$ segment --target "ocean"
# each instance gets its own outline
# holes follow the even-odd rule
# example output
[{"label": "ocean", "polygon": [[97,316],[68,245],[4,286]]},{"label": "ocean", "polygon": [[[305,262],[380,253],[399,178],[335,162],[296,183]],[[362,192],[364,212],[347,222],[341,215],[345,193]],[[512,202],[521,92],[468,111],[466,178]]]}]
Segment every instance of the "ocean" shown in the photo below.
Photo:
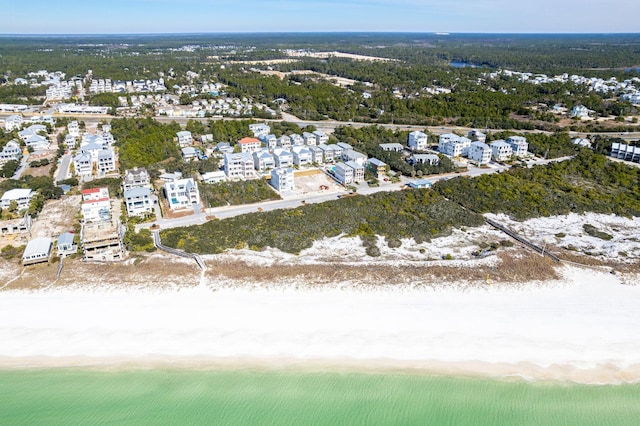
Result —
[{"label": "ocean", "polygon": [[195,424],[218,425],[483,425],[637,425],[640,418],[640,384],[610,385],[581,385],[468,378],[436,377],[394,374],[330,373],[307,373],[284,371],[206,371],[160,370],[110,371],[70,369],[36,370],[0,370],[0,425],[40,424],[127,425],[161,425]]}]

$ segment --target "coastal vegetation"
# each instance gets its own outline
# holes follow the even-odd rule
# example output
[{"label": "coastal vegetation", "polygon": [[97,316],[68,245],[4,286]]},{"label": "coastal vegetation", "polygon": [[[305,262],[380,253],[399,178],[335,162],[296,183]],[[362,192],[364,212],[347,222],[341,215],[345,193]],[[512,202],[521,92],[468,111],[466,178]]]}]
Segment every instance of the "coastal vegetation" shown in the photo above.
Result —
[{"label": "coastal vegetation", "polygon": [[591,212],[631,217],[640,215],[640,169],[610,161],[604,156],[585,149],[580,151],[574,159],[542,166],[534,166],[530,168],[514,168],[507,172],[480,176],[475,178],[461,177],[438,182],[433,186],[434,190],[443,196],[469,209],[479,213],[504,213],[517,220],[524,220],[535,217]]},{"label": "coastal vegetation", "polygon": [[205,201],[206,207],[216,207],[230,205],[238,205],[256,203],[261,201],[276,200],[281,199],[280,195],[263,179],[240,181],[235,182],[233,181],[222,182],[214,184],[209,184],[199,183],[199,189],[202,199]]},{"label": "coastal vegetation", "polygon": [[293,209],[254,213],[221,220],[211,221],[203,225],[163,230],[161,234],[163,244],[190,252],[203,253],[218,253],[230,248],[248,247],[254,249],[273,247],[289,253],[298,253],[302,250],[311,247],[314,241],[322,238],[342,235],[363,237],[368,247],[372,245],[370,238],[379,235],[392,239],[413,238],[420,243],[449,233],[452,227],[470,227],[482,225],[483,221],[481,216],[445,199],[434,192],[427,189],[374,194],[370,196],[354,196],[319,204],[309,204]]}]

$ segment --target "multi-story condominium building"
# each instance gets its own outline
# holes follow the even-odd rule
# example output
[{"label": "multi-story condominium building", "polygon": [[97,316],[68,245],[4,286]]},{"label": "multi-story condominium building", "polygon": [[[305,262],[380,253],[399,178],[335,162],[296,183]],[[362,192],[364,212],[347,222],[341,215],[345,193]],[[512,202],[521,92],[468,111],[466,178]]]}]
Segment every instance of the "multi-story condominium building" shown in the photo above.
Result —
[{"label": "multi-story condominium building", "polygon": [[187,178],[185,179],[179,179],[165,183],[164,190],[167,201],[171,210],[177,210],[189,208],[200,202],[198,187],[192,178]]},{"label": "multi-story condominium building", "polygon": [[292,191],[295,189],[294,178],[294,171],[291,167],[281,168],[281,167],[271,170],[271,178],[270,182],[273,187],[279,192],[288,191]]},{"label": "multi-story condominium building", "polygon": [[489,146],[482,142],[476,141],[478,142],[472,142],[469,151],[468,159],[476,162],[480,165],[487,164],[491,161],[492,150]]},{"label": "multi-story condominium building", "polygon": [[428,138],[426,134],[422,132],[418,131],[413,132],[409,133],[408,140],[408,146],[411,150],[416,151],[425,151],[428,147]]},{"label": "multi-story condominium building", "polygon": [[511,145],[503,140],[496,140],[498,141],[491,142],[490,146],[492,150],[492,157],[497,161],[503,161],[507,160],[511,157],[513,153]]}]

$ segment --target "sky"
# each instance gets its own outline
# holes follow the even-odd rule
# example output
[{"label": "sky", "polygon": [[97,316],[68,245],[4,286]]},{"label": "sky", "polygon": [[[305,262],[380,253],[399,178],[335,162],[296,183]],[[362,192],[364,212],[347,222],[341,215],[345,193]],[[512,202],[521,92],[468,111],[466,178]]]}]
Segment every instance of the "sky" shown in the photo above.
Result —
[{"label": "sky", "polygon": [[639,32],[640,1],[635,0],[360,0],[111,0],[104,2],[88,2],[84,0],[32,0],[27,3],[16,1],[3,1],[0,34],[103,34],[235,32],[332,32],[336,31],[397,32],[503,33],[622,33]]}]

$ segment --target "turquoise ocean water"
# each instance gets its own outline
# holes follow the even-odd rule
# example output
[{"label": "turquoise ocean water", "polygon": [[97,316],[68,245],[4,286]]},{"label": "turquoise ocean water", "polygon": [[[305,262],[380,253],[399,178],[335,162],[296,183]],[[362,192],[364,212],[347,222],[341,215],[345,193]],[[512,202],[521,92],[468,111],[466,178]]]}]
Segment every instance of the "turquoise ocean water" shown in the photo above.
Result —
[{"label": "turquoise ocean water", "polygon": [[139,425],[201,424],[214,425],[422,425],[426,424],[441,425],[461,424],[478,425],[640,425],[640,385],[591,386],[459,378],[382,374],[301,373],[291,372],[147,370],[131,371],[110,371],[55,369],[51,370],[18,370],[0,371],[0,425],[42,424],[61,425],[77,424],[86,425],[120,424]]}]

